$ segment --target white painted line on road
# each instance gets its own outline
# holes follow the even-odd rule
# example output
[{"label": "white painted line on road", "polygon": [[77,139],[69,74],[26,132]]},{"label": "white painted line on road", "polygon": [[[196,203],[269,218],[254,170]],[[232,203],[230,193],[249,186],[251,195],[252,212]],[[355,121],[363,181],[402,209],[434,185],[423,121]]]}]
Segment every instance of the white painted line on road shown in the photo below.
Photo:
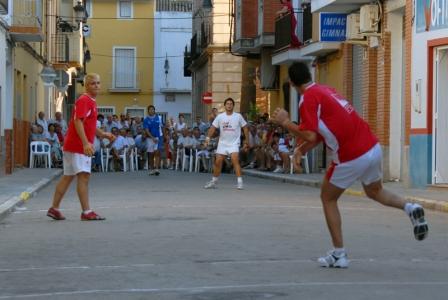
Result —
[{"label": "white painted line on road", "polygon": [[24,294],[0,296],[0,299],[36,298],[49,297],[81,295],[102,294],[135,293],[168,293],[172,292],[195,293],[217,290],[233,290],[242,289],[265,288],[310,287],[333,286],[442,286],[446,288],[448,281],[434,282],[435,281],[425,282],[420,281],[416,282],[392,282],[388,281],[384,282],[331,282],[325,281],[327,282],[296,282],[274,283],[263,283],[257,284],[235,285],[211,286],[186,287],[172,288],[140,288],[118,289],[101,289],[93,290],[71,291],[47,293]]},{"label": "white painted line on road", "polygon": [[[270,264],[316,264],[317,257],[316,259],[309,258],[311,259],[271,259],[249,260],[234,261],[230,260],[214,260],[173,263],[161,263],[157,264],[155,263],[120,265],[106,265],[88,266],[84,265],[76,266],[63,266],[41,267],[6,268],[0,269],[0,273],[17,272],[44,271],[69,270],[86,270],[109,269],[120,269],[143,268],[181,264],[191,264],[228,265]],[[350,260],[351,262],[366,263],[380,263],[384,264],[399,263],[423,263],[448,264],[448,260],[415,259],[387,259],[389,260],[370,258],[355,258]]]}]

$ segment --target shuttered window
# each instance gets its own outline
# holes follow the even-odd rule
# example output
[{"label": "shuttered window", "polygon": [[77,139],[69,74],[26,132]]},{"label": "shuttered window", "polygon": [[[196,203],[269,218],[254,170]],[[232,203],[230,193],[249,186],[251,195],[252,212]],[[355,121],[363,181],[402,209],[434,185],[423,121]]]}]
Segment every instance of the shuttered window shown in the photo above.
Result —
[{"label": "shuttered window", "polygon": [[131,48],[114,48],[114,74],[113,78],[114,88],[136,88],[136,84],[135,55],[135,49]]},{"label": "shuttered window", "polygon": [[119,0],[118,3],[118,18],[132,18],[132,11],[133,9],[131,0]]}]

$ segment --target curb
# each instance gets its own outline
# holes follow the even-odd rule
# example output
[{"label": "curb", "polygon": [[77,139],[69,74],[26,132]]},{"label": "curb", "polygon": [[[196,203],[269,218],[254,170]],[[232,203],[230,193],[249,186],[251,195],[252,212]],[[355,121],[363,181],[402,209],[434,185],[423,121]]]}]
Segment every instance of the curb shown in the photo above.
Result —
[{"label": "curb", "polygon": [[36,195],[37,192],[48,185],[54,179],[62,174],[63,170],[57,170],[52,174],[48,177],[42,179],[28,188],[19,195],[18,196],[14,196],[10,198],[2,204],[0,206],[0,220],[4,218],[14,211],[15,207],[20,204],[24,203]]},{"label": "curb", "polygon": [[[301,178],[286,178],[281,175],[267,173],[263,173],[247,172],[247,170],[243,170],[244,174],[250,176],[282,182],[319,188],[321,187],[321,181],[303,179]],[[410,202],[417,203],[421,205],[426,209],[434,210],[439,212],[448,213],[448,202],[429,199],[411,196],[404,195],[403,197]],[[344,194],[354,196],[361,197],[365,197],[365,193],[363,191],[349,188],[345,190]]]}]

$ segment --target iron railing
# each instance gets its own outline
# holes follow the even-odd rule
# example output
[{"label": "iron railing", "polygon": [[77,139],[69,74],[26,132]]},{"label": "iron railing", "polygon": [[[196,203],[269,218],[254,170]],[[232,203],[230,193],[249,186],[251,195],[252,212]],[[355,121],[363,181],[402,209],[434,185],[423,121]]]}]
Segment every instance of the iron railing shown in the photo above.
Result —
[{"label": "iron railing", "polygon": [[180,12],[190,12],[192,11],[193,1],[191,0],[157,0],[156,3],[156,11],[161,11]]}]

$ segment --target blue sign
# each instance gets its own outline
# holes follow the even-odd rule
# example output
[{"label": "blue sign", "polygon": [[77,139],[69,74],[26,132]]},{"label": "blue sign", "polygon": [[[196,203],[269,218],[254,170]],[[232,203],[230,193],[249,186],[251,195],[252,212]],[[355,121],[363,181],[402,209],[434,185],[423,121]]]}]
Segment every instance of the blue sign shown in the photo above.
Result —
[{"label": "blue sign", "polygon": [[422,32],[448,28],[448,0],[416,0],[416,29],[417,33]]},{"label": "blue sign", "polygon": [[320,13],[320,41],[333,42],[340,42],[346,40],[346,33],[347,15],[339,13]]}]

